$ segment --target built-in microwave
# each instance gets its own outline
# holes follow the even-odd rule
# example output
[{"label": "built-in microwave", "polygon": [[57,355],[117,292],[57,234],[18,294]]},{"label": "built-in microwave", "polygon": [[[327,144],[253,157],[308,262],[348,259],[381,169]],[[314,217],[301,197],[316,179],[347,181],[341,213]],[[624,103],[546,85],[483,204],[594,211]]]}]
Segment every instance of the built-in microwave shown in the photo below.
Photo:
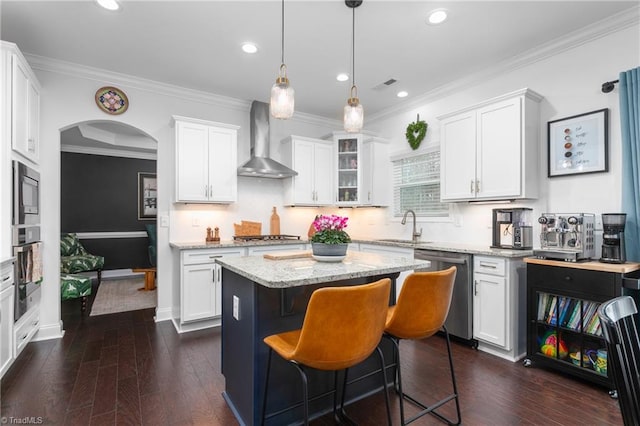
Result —
[{"label": "built-in microwave", "polygon": [[19,161],[14,160],[12,164],[13,166],[13,225],[19,227],[29,225],[35,225],[40,224],[40,175],[38,172]]}]

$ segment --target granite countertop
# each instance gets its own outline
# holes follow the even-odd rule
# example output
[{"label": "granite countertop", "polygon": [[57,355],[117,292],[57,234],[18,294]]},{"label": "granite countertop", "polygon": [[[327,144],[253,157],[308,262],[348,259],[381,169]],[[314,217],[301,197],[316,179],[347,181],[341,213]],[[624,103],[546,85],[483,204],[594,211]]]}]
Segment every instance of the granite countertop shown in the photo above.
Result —
[{"label": "granite countertop", "polygon": [[349,252],[343,262],[321,262],[308,258],[303,258],[275,260],[266,259],[262,256],[234,257],[223,257],[215,260],[222,266],[248,279],[266,287],[275,288],[286,288],[356,278],[414,270],[426,269],[430,266],[430,262],[406,257],[381,255],[372,253]]},{"label": "granite countertop", "polygon": [[469,244],[465,243],[447,242],[423,242],[419,241],[415,243],[408,241],[388,241],[382,240],[354,239],[354,242],[366,243],[373,244],[426,250],[443,251],[461,253],[475,254],[493,256],[512,258],[519,258],[533,256],[533,250],[521,250],[499,249],[490,248],[489,245]]},{"label": "granite countertop", "polygon": [[[533,255],[533,250],[523,250],[493,249],[486,245],[471,244],[450,242],[420,242],[414,243],[409,240],[388,240],[361,238],[353,238],[351,242],[356,243],[372,244],[384,246],[428,250],[442,251],[513,258],[521,258]],[[201,241],[193,242],[170,242],[170,246],[180,250],[197,249],[241,247],[281,245],[306,244],[311,243],[305,239],[291,239],[289,240],[257,240],[245,241],[223,240],[218,243],[206,243]]]}]

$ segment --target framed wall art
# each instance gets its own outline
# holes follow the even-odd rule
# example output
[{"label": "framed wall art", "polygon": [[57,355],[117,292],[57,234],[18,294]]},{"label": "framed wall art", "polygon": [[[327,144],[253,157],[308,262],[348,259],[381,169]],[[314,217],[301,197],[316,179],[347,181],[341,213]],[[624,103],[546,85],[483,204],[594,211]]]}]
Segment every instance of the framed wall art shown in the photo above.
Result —
[{"label": "framed wall art", "polygon": [[553,177],[587,173],[608,172],[608,110],[607,108],[548,122],[548,177]]},{"label": "framed wall art", "polygon": [[155,173],[138,172],[138,220],[155,220],[157,216],[157,179]]}]

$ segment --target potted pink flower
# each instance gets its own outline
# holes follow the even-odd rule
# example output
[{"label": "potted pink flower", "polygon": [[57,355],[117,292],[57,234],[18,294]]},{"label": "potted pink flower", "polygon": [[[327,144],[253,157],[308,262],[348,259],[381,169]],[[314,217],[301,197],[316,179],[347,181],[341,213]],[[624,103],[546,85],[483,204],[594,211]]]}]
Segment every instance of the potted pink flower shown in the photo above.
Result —
[{"label": "potted pink flower", "polygon": [[313,255],[318,256],[342,256],[346,255],[348,244],[351,240],[350,236],[344,230],[347,226],[348,217],[343,217],[335,215],[317,215],[313,223],[314,234],[311,238]]}]

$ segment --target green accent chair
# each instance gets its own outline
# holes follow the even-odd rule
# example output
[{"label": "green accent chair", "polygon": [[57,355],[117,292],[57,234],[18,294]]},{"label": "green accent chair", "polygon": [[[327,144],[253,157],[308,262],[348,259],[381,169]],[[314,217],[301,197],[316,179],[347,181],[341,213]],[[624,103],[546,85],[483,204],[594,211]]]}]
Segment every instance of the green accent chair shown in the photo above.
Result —
[{"label": "green accent chair", "polygon": [[79,298],[81,299],[81,312],[86,312],[87,298],[92,292],[92,282],[90,278],[82,275],[65,274],[61,274],[60,280],[61,286],[61,301],[69,300]]},{"label": "green accent chair", "polygon": [[148,238],[149,242],[148,251],[149,259],[151,266],[156,267],[157,259],[157,224],[148,224],[145,225]]},{"label": "green accent chair", "polygon": [[61,273],[66,274],[74,274],[82,272],[97,271],[98,286],[100,284],[102,271],[104,264],[104,257],[90,254],[86,250],[82,245],[75,233],[62,233],[60,242],[61,268]]}]

